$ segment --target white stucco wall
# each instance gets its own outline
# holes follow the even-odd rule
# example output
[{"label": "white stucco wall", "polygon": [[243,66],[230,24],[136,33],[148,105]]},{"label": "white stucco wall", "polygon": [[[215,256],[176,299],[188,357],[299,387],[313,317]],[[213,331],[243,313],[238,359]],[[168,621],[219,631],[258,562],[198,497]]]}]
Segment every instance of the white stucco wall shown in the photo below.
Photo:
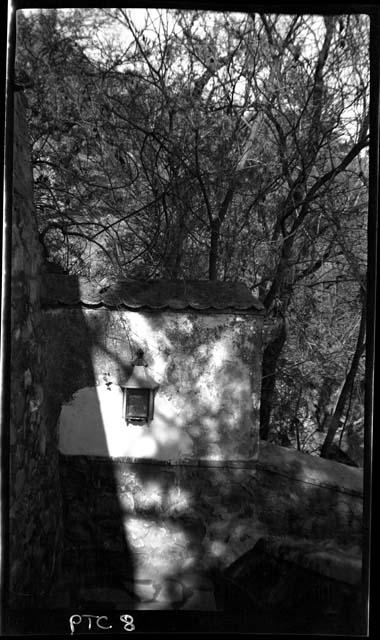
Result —
[{"label": "white stucco wall", "polygon": [[176,458],[182,455],[191,455],[192,441],[181,428],[181,421],[176,413],[175,408],[165,397],[157,396],[155,404],[155,417],[149,426],[127,424],[123,416],[123,391],[117,384],[105,385],[80,389],[75,395],[72,402],[64,406],[61,413],[59,425],[60,437],[60,451],[65,454],[100,455],[109,455],[113,457],[140,457],[157,459]]},{"label": "white stucco wall", "polygon": [[[101,345],[91,346],[91,355],[95,385],[80,388],[62,409],[59,421],[60,451],[65,454],[164,459],[177,459],[187,457],[208,458],[216,460],[250,458],[255,453],[258,439],[258,391],[260,387],[258,375],[261,356],[257,348],[260,325],[254,317],[229,314],[208,315],[176,313],[153,314],[125,311],[108,316],[111,336]],[[123,393],[120,383],[120,361],[123,354],[117,337],[123,336],[123,332],[133,337],[133,343],[144,349],[151,376],[160,384],[155,397],[154,419],[146,426],[127,424],[123,416]]]}]

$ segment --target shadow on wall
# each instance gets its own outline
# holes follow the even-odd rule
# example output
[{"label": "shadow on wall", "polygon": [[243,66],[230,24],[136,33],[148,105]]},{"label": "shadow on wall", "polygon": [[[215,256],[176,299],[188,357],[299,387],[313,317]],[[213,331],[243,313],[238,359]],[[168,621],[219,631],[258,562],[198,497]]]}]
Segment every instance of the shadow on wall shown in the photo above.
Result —
[{"label": "shadow on wall", "polygon": [[[62,482],[66,489],[65,500],[72,517],[67,523],[68,548],[81,557],[72,566],[72,573],[80,566],[83,585],[75,596],[82,607],[94,604],[112,609],[163,610],[224,610],[246,615],[250,631],[325,633],[334,632],[351,633],[353,616],[359,620],[361,613],[357,606],[349,619],[339,608],[325,617],[326,601],[308,603],[301,595],[307,591],[310,576],[307,570],[296,575],[291,602],[283,586],[288,579],[275,558],[264,559],[268,567],[277,566],[266,579],[264,572],[255,588],[250,590],[245,587],[259,578],[255,574],[244,575],[238,584],[225,586],[225,569],[254,546],[259,539],[269,535],[291,536],[330,543],[331,554],[338,558],[341,551],[350,555],[350,545],[360,542],[360,515],[350,510],[350,498],[343,499],[339,492],[318,484],[318,480],[326,484],[328,479],[323,470],[332,464],[322,460],[311,483],[299,458],[284,465],[283,455],[278,457],[278,473],[215,461],[202,465],[197,460],[170,464],[162,460],[142,460],[138,462],[95,456],[62,456]],[[276,593],[279,587],[279,595],[267,604],[255,596],[264,590]],[[77,388],[87,386],[92,382],[83,372],[83,379],[76,383]],[[200,423],[205,415],[205,407],[199,406]],[[88,344],[95,343],[92,326],[90,339],[83,340]],[[118,367],[126,365],[122,359],[114,358]],[[271,579],[279,571],[279,585]],[[97,348],[102,349],[102,340],[96,340]],[[217,445],[218,433],[210,445]],[[102,410],[97,406],[100,424]],[[93,367],[90,356],[86,366]],[[89,539],[89,553],[84,547]],[[105,451],[107,446],[106,437],[103,433]],[[168,452],[164,442],[163,451]]]},{"label": "shadow on wall", "polygon": [[[157,460],[126,461],[106,457],[109,447],[101,407],[96,398],[108,393],[107,384],[99,386],[86,345],[94,345],[103,352],[107,360],[113,360],[114,369],[128,374],[127,362],[118,353],[113,354],[104,343],[105,326],[90,323],[75,309],[69,321],[70,341],[76,348],[68,363],[64,351],[68,343],[58,338],[60,352],[53,355],[62,365],[54,388],[63,391],[60,403],[70,409],[70,399],[77,390],[92,404],[92,419],[96,432],[96,452],[92,455],[61,455],[61,472],[64,498],[67,548],[67,565],[73,576],[78,567],[83,585],[80,589],[80,604],[98,603],[118,609],[127,607],[139,609],[182,609],[215,611],[214,578],[222,568],[252,546],[262,533],[261,527],[255,529],[251,493],[241,487],[245,470],[229,466],[223,461],[200,465],[194,459],[186,464],[167,463],[168,458],[179,456],[174,447],[171,455],[170,437],[176,426],[169,417],[157,410],[156,415],[165,426],[161,441],[155,441]],[[220,440],[226,441],[226,436],[217,431],[222,416],[219,407],[213,412],[194,397],[192,416],[193,424],[207,431],[206,418],[215,425],[212,440],[204,433],[203,451],[191,450],[191,457],[199,457],[217,453],[224,457]],[[122,558],[123,547],[120,538],[113,533],[122,526],[126,541],[126,558]],[[67,335],[68,328],[55,318],[53,327]]]},{"label": "shadow on wall", "polygon": [[[190,341],[186,332],[181,332],[181,321],[176,320],[176,338],[172,342],[166,335],[164,346],[154,337],[147,349],[147,361],[154,363],[151,373],[157,381],[164,381],[156,397],[154,418],[150,425],[126,427],[122,411],[122,390],[120,385],[125,383],[131,371],[130,363],[138,346],[144,345],[148,331],[153,332],[145,318],[146,331],[141,329],[136,345],[135,335],[127,340],[128,331],[113,330],[113,334],[119,333],[117,348],[111,344],[107,335],[111,314],[99,311],[85,313],[97,380],[94,388],[92,382],[77,373],[87,367],[75,353],[70,356],[73,373],[77,379],[77,391],[75,401],[65,406],[61,416],[62,452],[67,453],[155,458],[163,460],[189,458],[252,459],[257,452],[257,437],[254,427],[255,422],[252,385],[246,363],[242,366],[233,344],[229,354],[222,342],[226,342],[223,329],[216,340],[212,335],[208,345],[208,333]],[[86,337],[78,335],[73,339],[77,309],[64,310],[58,322],[66,326],[67,341],[71,344],[70,351],[78,351],[75,343],[83,342],[86,349]],[[220,344],[226,353],[216,365],[213,356]],[[101,448],[105,433],[108,440],[108,451]],[[156,332],[163,343],[162,332]],[[124,343],[119,339],[124,333]],[[169,349],[169,358],[164,350]]]},{"label": "shadow on wall", "polygon": [[[134,581],[134,558],[124,530],[113,471],[111,467],[104,469],[100,478],[85,460],[73,455],[69,465],[65,464],[65,458],[60,455],[60,472],[63,506],[64,549],[63,558],[63,584],[57,586],[53,599],[54,606],[78,610],[85,608],[92,600],[99,602],[98,588],[109,589],[120,588],[126,579],[132,585]],[[51,360],[48,364],[49,376],[47,392],[47,400],[54,407],[60,406],[71,399],[81,382],[92,386],[96,384],[92,362],[92,355],[88,347],[91,341],[81,339],[88,331],[86,320],[79,309],[76,318],[76,323],[71,325],[71,329],[74,333],[72,340],[80,352],[80,359],[72,365],[81,364],[74,375],[69,360],[64,355],[68,347],[65,343],[65,335],[60,330],[59,322],[54,325],[54,333],[45,330],[45,335],[51,346],[45,350]],[[102,486],[106,488],[107,510],[99,511],[96,504],[96,497]],[[97,435],[102,450],[107,451],[107,442],[104,430],[99,429]],[[94,394],[93,409],[99,423],[102,419],[100,408]],[[74,276],[70,276],[72,283],[78,285]],[[55,343],[51,345],[51,335]]]},{"label": "shadow on wall", "polygon": [[[263,632],[343,633],[361,633],[363,627],[363,605],[360,600],[360,570],[351,562],[347,565],[345,560],[357,557],[360,565],[360,549],[353,549],[359,538],[351,538],[343,507],[337,493],[325,488],[310,485],[301,490],[287,486],[285,477],[281,475],[273,482],[273,475],[247,476],[247,470],[144,463],[137,464],[93,458],[85,461],[88,477],[97,478],[95,503],[99,512],[93,514],[95,523],[99,513],[111,519],[122,519],[135,562],[134,584],[126,577],[121,588],[105,589],[99,586],[91,591],[98,604],[119,610],[128,605],[130,609],[212,610],[219,607],[225,614],[244,618],[248,625],[245,630]],[[277,535],[285,542],[286,536],[295,541],[294,563],[267,553],[252,556],[253,563],[240,560],[240,574],[231,578],[229,568],[246,552],[250,552],[260,538],[267,538],[268,534]],[[120,505],[110,501],[106,486],[113,469]],[[310,542],[306,563],[296,564],[306,540]],[[96,603],[88,590],[86,597],[88,603]],[[319,503],[321,512],[314,512]],[[69,459],[68,470],[73,469]],[[274,483],[274,490],[267,492]]]}]

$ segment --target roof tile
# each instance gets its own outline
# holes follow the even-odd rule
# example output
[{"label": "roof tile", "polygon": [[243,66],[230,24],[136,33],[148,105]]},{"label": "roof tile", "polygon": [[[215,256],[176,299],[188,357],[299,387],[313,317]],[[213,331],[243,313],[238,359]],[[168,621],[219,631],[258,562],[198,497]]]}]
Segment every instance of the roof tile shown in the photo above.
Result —
[{"label": "roof tile", "polygon": [[65,306],[78,306],[137,309],[146,308],[154,310],[169,309],[178,311],[187,309],[202,310],[223,310],[248,311],[258,313],[264,313],[264,305],[251,294],[247,286],[240,282],[201,281],[147,280],[119,280],[103,288],[91,281],[73,276],[49,273],[44,275],[43,281],[42,298],[43,305],[48,307]]}]

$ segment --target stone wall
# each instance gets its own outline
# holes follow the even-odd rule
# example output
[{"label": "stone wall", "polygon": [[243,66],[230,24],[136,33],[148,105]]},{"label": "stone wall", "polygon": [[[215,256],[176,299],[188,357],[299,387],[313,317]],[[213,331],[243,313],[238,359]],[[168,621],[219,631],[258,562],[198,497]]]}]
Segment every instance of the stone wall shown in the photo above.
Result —
[{"label": "stone wall", "polygon": [[363,528],[363,470],[355,468],[278,446],[261,442],[257,469],[257,487],[260,495],[258,517],[265,523],[272,535],[291,535],[314,540],[335,540],[337,544],[351,545],[360,549],[362,544]]},{"label": "stone wall", "polygon": [[[187,458],[222,459],[252,459],[258,454],[259,400],[261,373],[261,317],[234,313],[157,312],[98,309],[67,309],[45,310],[46,336],[54,336],[54,342],[50,341],[51,395],[58,394],[63,407],[60,419],[60,451],[65,454],[104,455],[169,460]],[[138,348],[144,349],[149,374],[160,384],[155,396],[154,418],[149,425],[127,425],[123,413],[123,392],[120,385],[125,384],[131,372],[131,363]]]},{"label": "stone wall", "polygon": [[[30,154],[22,94],[15,95],[14,177],[12,243],[10,462],[10,603],[12,607],[47,606],[52,586],[59,581],[62,546],[62,509],[65,528],[65,574],[73,592],[72,602],[105,600],[94,590],[113,583],[110,605],[125,607],[127,593],[129,608],[215,608],[211,579],[213,572],[225,569],[267,535],[288,536],[352,548],[360,546],[362,534],[362,471],[271,445],[263,445],[257,459],[258,391],[260,387],[260,320],[251,317],[221,314],[215,317],[186,314],[167,314],[167,325],[159,315],[101,310],[40,311],[39,287],[42,258],[34,216]],[[148,461],[112,456],[104,397],[110,405],[121,400],[118,385],[124,381],[136,347],[144,347],[152,375],[161,382],[162,396],[156,407],[161,415],[154,440],[160,446]],[[65,450],[59,461],[57,424],[62,404],[68,405],[90,388],[103,442],[100,448],[108,456],[77,455],[88,450],[95,430],[87,432],[83,449]],[[226,391],[230,401],[224,405]]]},{"label": "stone wall", "polygon": [[127,606],[139,608],[189,607],[211,609],[215,607],[210,576],[225,569],[256,544],[261,537],[277,535],[318,542],[323,541],[333,549],[351,550],[359,559],[362,530],[362,476],[361,471],[271,445],[264,445],[258,461],[250,464],[209,462],[167,463],[152,461],[143,463],[120,459],[79,456],[61,456],[61,472],[67,507],[65,515],[68,554],[72,561],[75,555],[80,556],[81,567],[73,565],[79,599],[102,597],[91,586],[107,583],[106,571],[113,572],[119,586],[112,596],[123,606],[123,587],[136,596]]},{"label": "stone wall", "polygon": [[45,389],[46,371],[44,360],[40,306],[39,301],[42,253],[38,238],[33,201],[33,187],[27,126],[25,116],[26,100],[20,92],[14,95],[14,143],[11,302],[10,443],[10,523],[9,527],[10,579],[10,606],[30,606],[45,599],[52,585],[56,582],[62,543],[61,512],[61,501],[59,483],[56,421],[58,410],[51,412],[47,402]]}]

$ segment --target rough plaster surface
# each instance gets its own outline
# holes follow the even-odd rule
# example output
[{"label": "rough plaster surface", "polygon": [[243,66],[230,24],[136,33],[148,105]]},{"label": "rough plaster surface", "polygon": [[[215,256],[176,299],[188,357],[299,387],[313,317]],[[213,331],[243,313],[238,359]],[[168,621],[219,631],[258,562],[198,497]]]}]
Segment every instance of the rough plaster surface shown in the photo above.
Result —
[{"label": "rough plaster surface", "polygon": [[[249,315],[164,312],[158,313],[99,310],[63,310],[46,312],[49,323],[55,323],[58,354],[52,354],[60,369],[57,374],[64,387],[71,386],[60,416],[60,451],[65,454],[123,456],[137,458],[170,459],[188,458],[231,459],[250,459],[257,456],[261,351],[261,318]],[[126,382],[131,371],[130,363],[138,347],[144,350],[150,374],[160,385],[156,393],[154,418],[148,426],[126,425],[122,412],[123,393],[120,385]],[[91,365],[86,374],[86,359],[90,359]],[[69,380],[64,381],[64,372],[68,372]]]}]

